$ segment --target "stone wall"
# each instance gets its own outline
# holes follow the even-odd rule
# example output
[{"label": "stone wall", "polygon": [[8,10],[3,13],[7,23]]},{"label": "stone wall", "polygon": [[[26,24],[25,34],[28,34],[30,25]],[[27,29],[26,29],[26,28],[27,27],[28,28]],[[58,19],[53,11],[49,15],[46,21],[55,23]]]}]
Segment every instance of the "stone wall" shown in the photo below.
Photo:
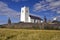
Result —
[{"label": "stone wall", "polygon": [[40,25],[42,24],[34,23],[14,23],[10,24],[7,24],[3,25],[4,27],[9,28],[31,28],[35,26],[36,27],[42,26]]},{"label": "stone wall", "polygon": [[60,24],[55,24],[54,22],[54,24],[42,23],[37,24],[39,23],[14,23],[12,24],[7,24],[3,25],[3,27],[10,28],[20,28],[18,29],[23,28],[27,28],[28,29],[37,28],[41,29],[50,28],[48,29],[53,28],[59,28],[60,30]]}]

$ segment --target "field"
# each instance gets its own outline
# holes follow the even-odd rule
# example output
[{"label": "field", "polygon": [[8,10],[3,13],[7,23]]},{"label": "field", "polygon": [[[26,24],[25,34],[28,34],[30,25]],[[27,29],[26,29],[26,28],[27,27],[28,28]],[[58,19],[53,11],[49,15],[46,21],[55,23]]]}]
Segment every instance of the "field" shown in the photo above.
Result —
[{"label": "field", "polygon": [[0,40],[60,40],[60,31],[58,30],[36,30],[24,29],[1,29],[0,27]]}]

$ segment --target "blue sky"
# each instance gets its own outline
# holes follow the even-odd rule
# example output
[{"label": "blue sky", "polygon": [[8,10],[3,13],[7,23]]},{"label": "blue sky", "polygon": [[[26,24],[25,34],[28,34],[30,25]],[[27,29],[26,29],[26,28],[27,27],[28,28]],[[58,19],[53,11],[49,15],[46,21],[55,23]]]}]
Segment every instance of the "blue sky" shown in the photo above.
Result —
[{"label": "blue sky", "polygon": [[25,6],[29,7],[30,13],[31,14],[37,15],[41,17],[42,19],[45,15],[46,16],[48,20],[52,20],[52,18],[56,17],[60,17],[60,0],[0,0],[0,24],[1,24],[5,23],[3,24],[7,23],[8,18],[10,17],[12,22],[19,22],[20,18],[19,19],[21,7]]}]

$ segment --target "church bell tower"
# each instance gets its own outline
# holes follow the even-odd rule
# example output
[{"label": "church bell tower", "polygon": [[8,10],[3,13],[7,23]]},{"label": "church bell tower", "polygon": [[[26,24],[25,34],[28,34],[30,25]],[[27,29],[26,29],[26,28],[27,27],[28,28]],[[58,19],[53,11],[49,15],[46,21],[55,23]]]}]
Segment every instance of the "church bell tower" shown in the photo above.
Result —
[{"label": "church bell tower", "polygon": [[20,22],[28,22],[29,20],[29,8],[24,6],[24,7],[21,8],[21,13],[20,18]]}]

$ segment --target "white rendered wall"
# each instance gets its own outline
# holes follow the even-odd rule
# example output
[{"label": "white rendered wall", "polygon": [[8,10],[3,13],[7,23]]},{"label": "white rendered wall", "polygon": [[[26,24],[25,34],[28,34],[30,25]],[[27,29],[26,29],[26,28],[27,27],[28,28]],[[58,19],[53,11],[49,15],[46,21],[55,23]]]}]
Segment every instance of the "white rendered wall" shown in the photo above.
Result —
[{"label": "white rendered wall", "polygon": [[31,22],[31,19],[29,15],[29,22]]},{"label": "white rendered wall", "polygon": [[34,19],[31,19],[31,23],[34,23]]},{"label": "white rendered wall", "polygon": [[27,7],[22,7],[21,10],[21,17],[20,21],[23,22],[29,22],[29,8]]},{"label": "white rendered wall", "polygon": [[24,8],[21,8],[21,10],[20,21],[23,22],[25,21],[25,14],[23,13],[26,13],[21,11],[24,11]]}]

